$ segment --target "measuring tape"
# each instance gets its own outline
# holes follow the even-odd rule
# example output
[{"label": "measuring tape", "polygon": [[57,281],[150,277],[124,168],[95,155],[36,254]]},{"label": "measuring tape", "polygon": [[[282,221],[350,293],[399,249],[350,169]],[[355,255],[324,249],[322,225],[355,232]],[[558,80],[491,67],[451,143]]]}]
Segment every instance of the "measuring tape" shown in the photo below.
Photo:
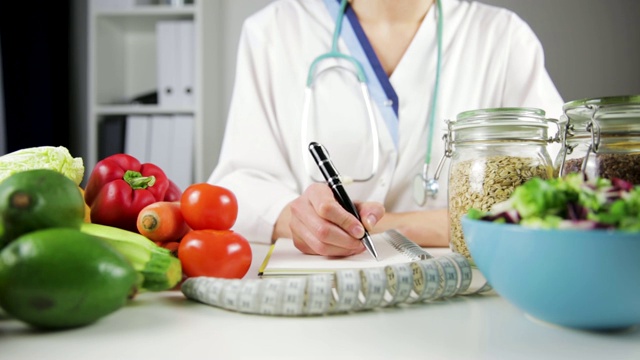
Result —
[{"label": "measuring tape", "polygon": [[209,305],[237,312],[254,314],[288,316],[305,316],[352,312],[392,306],[404,303],[410,304],[430,301],[460,295],[467,295],[485,292],[492,289],[477,269],[473,268],[462,254],[453,253],[444,256],[375,268],[340,270],[330,273],[280,278],[260,279],[227,279],[207,277],[187,278],[180,289],[187,298]]}]

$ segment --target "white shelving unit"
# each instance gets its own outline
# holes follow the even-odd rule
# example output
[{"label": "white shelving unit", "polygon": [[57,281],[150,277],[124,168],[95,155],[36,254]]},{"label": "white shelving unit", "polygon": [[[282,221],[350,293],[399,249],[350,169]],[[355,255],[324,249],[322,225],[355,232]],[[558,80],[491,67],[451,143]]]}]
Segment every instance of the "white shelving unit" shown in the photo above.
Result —
[{"label": "white shelving unit", "polygon": [[[167,5],[136,5],[136,1],[128,0],[133,4],[127,7],[105,8],[104,4],[110,5],[108,0],[90,0],[88,11],[88,68],[87,145],[85,162],[86,174],[90,173],[98,160],[98,131],[100,122],[111,116],[141,114],[192,114],[195,122],[193,150],[194,154],[194,167],[193,182],[205,182],[217,161],[226,116],[220,95],[222,88],[220,58],[220,31],[216,27],[221,17],[219,1],[195,0],[193,4],[177,6]],[[163,20],[193,20],[195,25],[195,63],[194,106],[164,108],[156,105],[125,104],[128,99],[157,90],[156,23]]]}]

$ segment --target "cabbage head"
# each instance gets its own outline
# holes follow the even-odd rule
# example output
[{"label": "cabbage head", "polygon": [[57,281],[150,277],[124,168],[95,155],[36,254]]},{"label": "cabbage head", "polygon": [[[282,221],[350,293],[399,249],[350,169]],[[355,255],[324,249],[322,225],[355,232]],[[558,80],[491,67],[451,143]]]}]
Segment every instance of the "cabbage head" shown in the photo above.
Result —
[{"label": "cabbage head", "polygon": [[57,171],[65,175],[79,185],[83,179],[85,170],[82,158],[78,157],[74,158],[70,153],[68,149],[62,146],[41,146],[21,149],[5,155],[0,156],[0,182],[15,173],[28,170],[39,169],[48,169]]}]

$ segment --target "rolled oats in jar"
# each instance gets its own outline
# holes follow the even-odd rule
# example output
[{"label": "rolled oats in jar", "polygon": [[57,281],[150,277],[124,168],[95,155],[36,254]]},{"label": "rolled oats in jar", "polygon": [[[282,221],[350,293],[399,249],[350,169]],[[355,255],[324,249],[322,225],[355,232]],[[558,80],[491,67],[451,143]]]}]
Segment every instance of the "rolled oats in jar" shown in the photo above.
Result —
[{"label": "rolled oats in jar", "polygon": [[445,137],[446,155],[451,157],[448,193],[450,225],[450,246],[453,251],[462,254],[472,261],[471,256],[465,242],[460,219],[472,208],[488,212],[494,204],[507,200],[511,195],[515,188],[533,177],[547,179],[556,175],[547,147],[550,143],[559,141],[557,134],[557,120],[546,118],[544,110],[532,108],[494,108],[469,111],[458,114],[456,121],[448,121],[448,131]]},{"label": "rolled oats in jar", "polygon": [[561,176],[576,172],[582,172],[588,178],[600,177],[609,179],[618,178],[628,181],[636,185],[640,184],[640,95],[624,96],[584,99],[568,102],[563,107],[564,114],[560,120],[562,142],[563,146],[556,161]]}]

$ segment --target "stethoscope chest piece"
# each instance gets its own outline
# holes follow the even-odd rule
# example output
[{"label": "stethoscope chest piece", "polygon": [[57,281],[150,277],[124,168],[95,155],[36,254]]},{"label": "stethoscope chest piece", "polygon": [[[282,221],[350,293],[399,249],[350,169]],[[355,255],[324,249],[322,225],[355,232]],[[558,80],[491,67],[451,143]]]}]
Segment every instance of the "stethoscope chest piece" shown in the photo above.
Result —
[{"label": "stethoscope chest piece", "polygon": [[423,165],[422,171],[415,176],[413,183],[413,194],[414,200],[418,206],[423,206],[426,204],[427,198],[435,199],[439,192],[439,179],[445,163],[446,159],[451,156],[451,145],[449,141],[450,137],[450,134],[446,134],[442,137],[445,142],[445,153],[438,163],[433,177],[429,177],[429,165],[426,161]]},{"label": "stethoscope chest piece", "polygon": [[437,196],[439,189],[439,184],[435,178],[426,178],[421,174],[417,174],[414,179],[413,186],[413,194],[415,202],[420,206],[425,206],[428,196],[433,199]]}]

